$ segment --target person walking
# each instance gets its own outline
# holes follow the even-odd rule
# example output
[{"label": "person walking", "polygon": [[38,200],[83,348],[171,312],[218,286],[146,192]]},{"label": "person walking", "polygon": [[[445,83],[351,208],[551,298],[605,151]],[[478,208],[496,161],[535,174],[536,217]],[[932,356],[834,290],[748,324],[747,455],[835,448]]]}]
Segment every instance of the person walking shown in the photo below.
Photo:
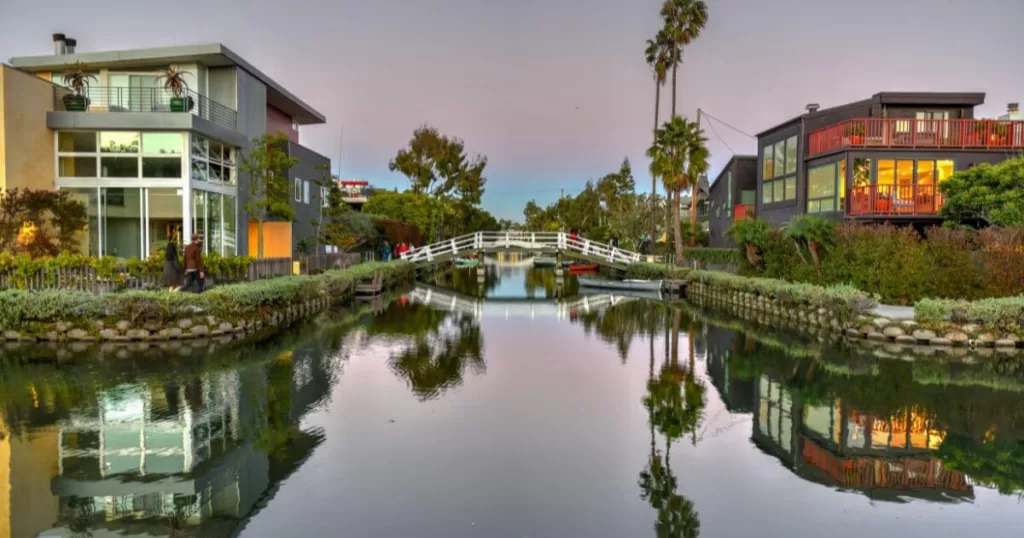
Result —
[{"label": "person walking", "polygon": [[183,269],[178,257],[177,244],[173,242],[168,242],[165,253],[165,258],[162,276],[162,284],[172,292],[180,290],[183,285]]},{"label": "person walking", "polygon": [[385,238],[381,247],[381,256],[383,261],[386,262],[390,261],[392,250],[390,245]]},{"label": "person walking", "polygon": [[202,254],[199,234],[193,234],[191,243],[184,248],[185,270],[185,284],[182,289],[188,288],[189,290],[193,290],[193,283],[198,287],[196,293],[202,293],[204,289],[205,279],[205,275],[202,260]]}]

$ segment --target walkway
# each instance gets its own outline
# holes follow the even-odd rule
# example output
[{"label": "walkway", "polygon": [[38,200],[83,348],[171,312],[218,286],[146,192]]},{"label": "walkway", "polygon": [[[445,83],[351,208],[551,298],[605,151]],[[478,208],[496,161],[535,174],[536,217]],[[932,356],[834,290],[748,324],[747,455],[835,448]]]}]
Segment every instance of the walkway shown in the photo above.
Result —
[{"label": "walkway", "polygon": [[405,253],[401,258],[416,263],[425,263],[438,262],[477,253],[520,252],[552,254],[568,254],[594,263],[621,269],[632,263],[640,262],[641,258],[640,254],[624,250],[605,244],[580,237],[573,237],[563,232],[531,232],[510,231],[506,232],[478,232],[420,247]]}]

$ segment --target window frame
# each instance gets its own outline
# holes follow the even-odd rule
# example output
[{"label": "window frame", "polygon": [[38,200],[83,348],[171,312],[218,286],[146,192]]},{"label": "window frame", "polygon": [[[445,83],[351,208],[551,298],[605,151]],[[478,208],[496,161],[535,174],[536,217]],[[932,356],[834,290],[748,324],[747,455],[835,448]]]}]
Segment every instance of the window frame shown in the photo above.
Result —
[{"label": "window frame", "polygon": [[301,203],[302,197],[302,180],[296,177],[293,184],[293,195],[295,203]]},{"label": "window frame", "polygon": [[[762,176],[761,185],[762,190],[761,205],[797,203],[798,195],[797,177],[799,173],[801,157],[800,152],[800,137],[796,133],[764,145],[761,150],[761,172]],[[780,195],[776,197],[775,190],[780,190]]]}]

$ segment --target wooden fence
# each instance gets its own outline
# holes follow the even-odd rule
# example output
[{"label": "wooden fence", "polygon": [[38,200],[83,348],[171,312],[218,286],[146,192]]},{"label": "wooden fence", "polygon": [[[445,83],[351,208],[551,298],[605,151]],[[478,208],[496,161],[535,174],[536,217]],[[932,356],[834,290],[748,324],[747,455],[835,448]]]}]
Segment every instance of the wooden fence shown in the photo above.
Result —
[{"label": "wooden fence", "polygon": [[[105,293],[130,289],[163,289],[162,274],[134,276],[129,274],[126,267],[121,267],[111,276],[99,276],[94,267],[74,267],[76,268],[42,269],[28,275],[20,274],[15,270],[0,271],[0,289],[24,289],[34,291],[50,289],[76,290],[97,293]],[[304,256],[297,258],[267,258],[252,260],[245,269],[235,274],[208,274],[205,283],[207,289],[222,284],[265,279],[298,274],[315,274],[332,269],[343,269],[367,259],[361,253],[339,253],[326,255]]]}]

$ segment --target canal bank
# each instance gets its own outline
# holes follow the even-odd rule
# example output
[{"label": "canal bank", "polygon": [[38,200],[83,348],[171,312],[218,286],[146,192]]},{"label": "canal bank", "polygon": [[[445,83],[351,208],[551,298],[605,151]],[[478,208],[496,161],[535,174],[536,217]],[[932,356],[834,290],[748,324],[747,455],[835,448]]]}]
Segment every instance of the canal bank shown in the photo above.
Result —
[{"label": "canal bank", "polygon": [[354,299],[358,282],[378,279],[384,291],[412,281],[415,276],[414,266],[403,262],[361,264],[342,270],[333,270],[311,276],[293,276],[222,286],[201,294],[159,291],[136,291],[102,294],[68,290],[25,291],[13,290],[0,291],[0,330],[7,341],[30,342],[39,341],[106,342],[125,343],[210,338],[250,333],[315,314],[331,306],[346,304]]}]

